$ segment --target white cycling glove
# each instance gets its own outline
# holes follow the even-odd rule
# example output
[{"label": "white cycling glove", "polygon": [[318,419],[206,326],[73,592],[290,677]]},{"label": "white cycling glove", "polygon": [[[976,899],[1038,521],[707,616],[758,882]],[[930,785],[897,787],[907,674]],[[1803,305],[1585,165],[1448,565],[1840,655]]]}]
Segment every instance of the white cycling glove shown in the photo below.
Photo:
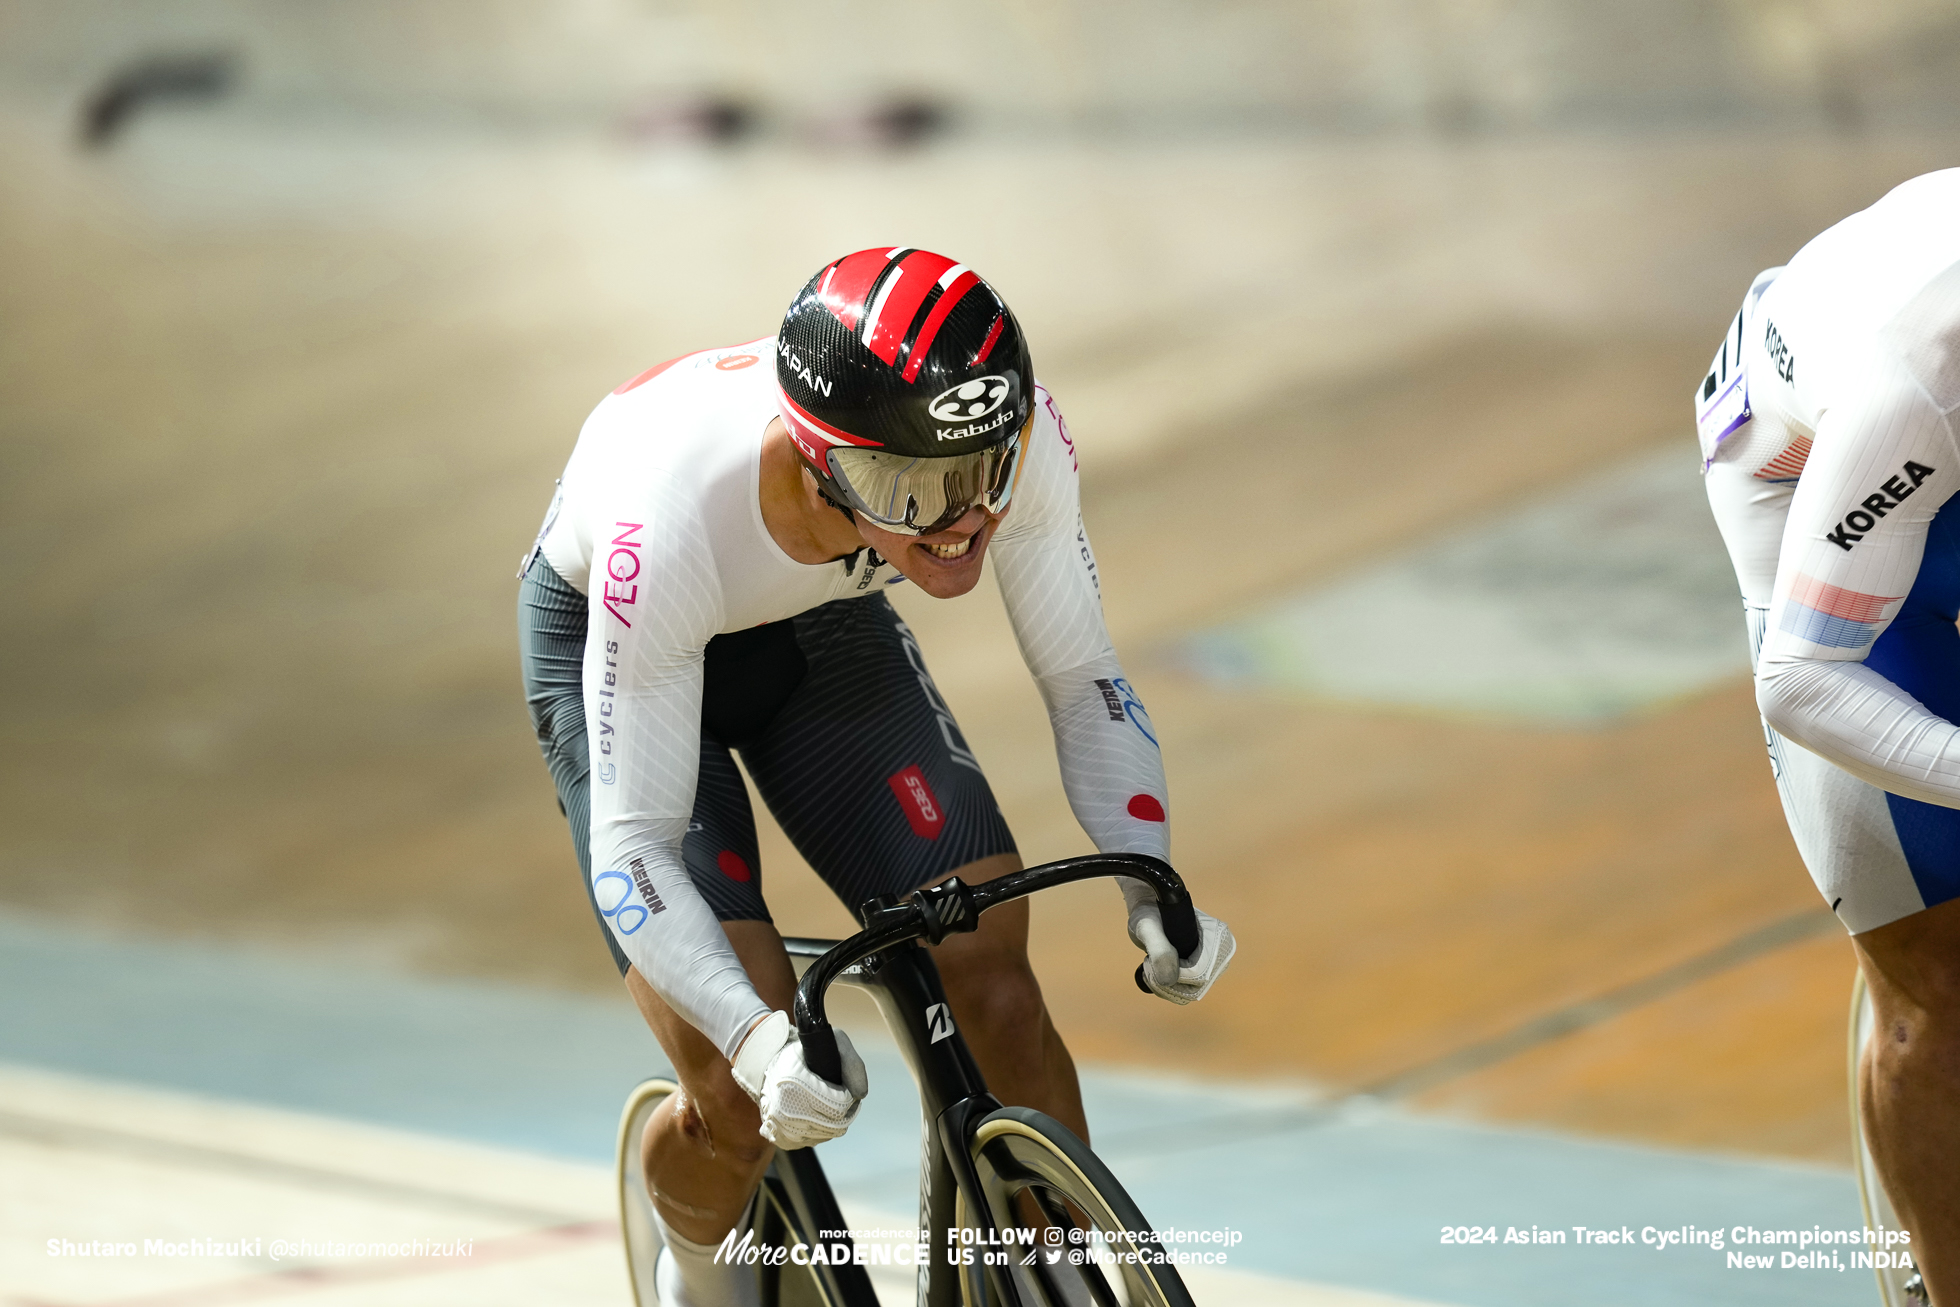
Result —
[{"label": "white cycling glove", "polygon": [[1129,911],[1129,938],[1147,954],[1141,974],[1153,994],[1182,1006],[1200,1000],[1228,965],[1237,947],[1233,936],[1226,924],[1200,911],[1195,911],[1201,934],[1199,948],[1188,964],[1183,962],[1166,936],[1154,890],[1143,881],[1123,880],[1122,889]]},{"label": "white cycling glove", "polygon": [[800,1040],[788,1014],[776,1009],[750,1030],[732,1063],[735,1080],[761,1107],[761,1136],[780,1148],[797,1150],[844,1135],[869,1087],[865,1068],[844,1030],[835,1030],[844,1076],[844,1087],[834,1086],[807,1066]]}]

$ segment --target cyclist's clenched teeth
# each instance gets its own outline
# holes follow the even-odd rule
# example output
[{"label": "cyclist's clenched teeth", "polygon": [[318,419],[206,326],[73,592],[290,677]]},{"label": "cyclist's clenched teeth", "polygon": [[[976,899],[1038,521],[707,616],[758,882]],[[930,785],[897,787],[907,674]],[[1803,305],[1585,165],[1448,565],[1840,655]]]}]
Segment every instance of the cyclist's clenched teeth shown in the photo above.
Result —
[{"label": "cyclist's clenched teeth", "polygon": [[927,544],[921,545],[936,557],[944,559],[951,559],[961,557],[967,553],[974,538],[970,536],[953,544],[941,545]]}]

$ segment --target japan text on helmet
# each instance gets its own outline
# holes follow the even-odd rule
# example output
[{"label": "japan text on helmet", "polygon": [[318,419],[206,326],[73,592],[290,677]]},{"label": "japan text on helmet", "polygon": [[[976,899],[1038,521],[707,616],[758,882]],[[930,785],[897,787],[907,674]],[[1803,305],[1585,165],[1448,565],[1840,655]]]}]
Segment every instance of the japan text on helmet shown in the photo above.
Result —
[{"label": "japan text on helmet", "polygon": [[991,287],[968,268],[940,255],[905,246],[862,250],[828,264],[805,286],[790,306],[777,339],[776,371],[781,417],[827,497],[890,530],[924,535],[949,527],[976,504],[1003,513],[1012,495],[1032,408],[1033,378],[1026,345],[1015,317]]}]

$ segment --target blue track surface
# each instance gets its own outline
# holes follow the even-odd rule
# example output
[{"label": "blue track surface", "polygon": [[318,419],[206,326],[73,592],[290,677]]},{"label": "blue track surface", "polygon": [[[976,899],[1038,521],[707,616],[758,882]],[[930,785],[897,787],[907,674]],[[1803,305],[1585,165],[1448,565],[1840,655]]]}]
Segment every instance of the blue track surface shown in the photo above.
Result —
[{"label": "blue track surface", "polygon": [[[1661,1151],[1437,1121],[1365,1106],[1322,1111],[1303,1099],[1089,1071],[1083,1084],[1099,1151],[1159,1225],[1243,1230],[1232,1267],[1476,1307],[1563,1307],[1567,1304],[1867,1304],[1875,1300],[1869,1272],[1726,1270],[1723,1252],[1642,1247],[1445,1247],[1442,1226],[1596,1228],[1752,1227],[1775,1230],[1855,1227],[1858,1197],[1849,1175],[1820,1169]],[[658,1050],[628,1003],[496,986],[373,976],[203,946],[115,940],[37,918],[0,914],[0,1060],[337,1116],[593,1161],[609,1161],[619,1105],[632,1083],[661,1069]],[[850,1135],[822,1151],[839,1193],[899,1216],[915,1205],[917,1101],[895,1051],[867,1047],[874,1094]]]}]

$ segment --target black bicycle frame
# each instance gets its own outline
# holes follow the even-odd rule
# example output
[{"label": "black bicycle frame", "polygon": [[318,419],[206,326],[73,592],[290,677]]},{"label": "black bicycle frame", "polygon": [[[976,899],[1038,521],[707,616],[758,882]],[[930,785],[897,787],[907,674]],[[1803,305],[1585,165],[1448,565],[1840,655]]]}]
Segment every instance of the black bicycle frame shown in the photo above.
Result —
[{"label": "black bicycle frame", "polygon": [[[825,1009],[825,991],[839,978],[868,991],[876,1001],[919,1085],[923,1115],[919,1224],[930,1245],[922,1307],[958,1307],[961,1270],[975,1278],[971,1300],[983,1301],[984,1268],[954,1266],[947,1232],[955,1229],[955,1200],[960,1187],[972,1196],[967,1217],[986,1248],[993,1249],[993,1223],[966,1145],[978,1120],[999,1108],[953,1020],[933,957],[918,942],[938,943],[950,934],[977,929],[979,915],[989,908],[1064,883],[1119,874],[1143,880],[1155,887],[1167,937],[1183,958],[1194,954],[1200,939],[1194,908],[1181,881],[1168,865],[1143,855],[1102,855],[1046,864],[972,887],[952,878],[900,902],[883,895],[863,906],[864,931],[825,950],[804,972],[796,994],[795,1015],[807,1065],[833,1084],[842,1084],[841,1057]],[[793,956],[807,957],[824,941],[785,940]]]}]

